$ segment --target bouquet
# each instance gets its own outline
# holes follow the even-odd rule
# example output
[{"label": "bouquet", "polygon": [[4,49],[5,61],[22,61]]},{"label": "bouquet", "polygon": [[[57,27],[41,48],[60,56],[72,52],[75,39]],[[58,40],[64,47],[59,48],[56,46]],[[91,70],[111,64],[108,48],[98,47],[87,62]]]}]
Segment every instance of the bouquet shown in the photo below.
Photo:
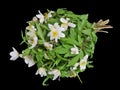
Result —
[{"label": "bouquet", "polygon": [[50,79],[54,80],[62,78],[69,78],[78,77],[78,79],[82,82],[80,78],[79,73],[85,72],[86,68],[93,68],[92,62],[91,60],[93,56],[97,39],[98,38],[96,34],[98,32],[103,32],[107,33],[107,31],[103,31],[103,29],[108,28],[112,28],[112,26],[106,24],[110,23],[109,22],[109,19],[104,21],[102,19],[97,22],[90,23],[88,20],[88,14],[78,15],[74,13],[73,12],[63,8],[60,8],[55,11],[47,10],[47,12],[43,14],[42,14],[39,10],[37,15],[32,18],[32,20],[28,21],[28,25],[25,29],[25,32],[21,32],[21,35],[23,40],[20,44],[26,44],[26,49],[22,50],[21,54],[13,47],[12,46],[13,51],[10,52],[10,60],[15,61],[18,57],[23,58],[23,59],[28,66],[28,67],[32,67],[34,65],[38,66],[35,74],[45,78],[42,84],[47,86],[46,81]]}]

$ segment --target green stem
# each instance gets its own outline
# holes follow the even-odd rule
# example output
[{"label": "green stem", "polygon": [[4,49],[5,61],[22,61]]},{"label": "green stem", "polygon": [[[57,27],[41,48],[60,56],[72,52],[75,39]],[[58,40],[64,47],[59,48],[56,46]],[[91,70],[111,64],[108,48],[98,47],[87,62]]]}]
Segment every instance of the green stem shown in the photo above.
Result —
[{"label": "green stem", "polygon": [[36,25],[38,32],[37,31],[38,36],[42,39],[43,42],[45,42],[45,39],[44,39],[42,31],[39,24],[37,22]]},{"label": "green stem", "polygon": [[83,83],[79,75],[77,73],[77,76],[80,82]]},{"label": "green stem", "polygon": [[43,86],[47,86],[49,85],[45,83],[48,81],[49,77],[46,77],[43,82],[42,84]]}]

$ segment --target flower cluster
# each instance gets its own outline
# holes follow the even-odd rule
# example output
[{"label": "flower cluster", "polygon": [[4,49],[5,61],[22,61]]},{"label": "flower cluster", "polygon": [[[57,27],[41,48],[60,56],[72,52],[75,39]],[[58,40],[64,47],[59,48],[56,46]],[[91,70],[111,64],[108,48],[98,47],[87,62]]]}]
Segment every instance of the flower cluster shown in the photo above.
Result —
[{"label": "flower cluster", "polygon": [[48,10],[47,12],[43,14],[42,14],[39,10],[37,15],[33,17],[33,19],[27,22],[29,24],[28,25],[25,29],[25,33],[22,32],[22,37],[23,41],[20,43],[24,43],[27,45],[26,49],[22,50],[20,54],[13,46],[13,50],[10,54],[11,58],[9,59],[15,61],[18,57],[23,58],[28,67],[33,67],[31,66],[36,65],[38,69],[36,71],[35,75],[39,75],[42,77],[46,77],[44,81],[43,80],[43,85],[47,85],[44,83],[49,79],[55,80],[61,77],[62,78],[67,77],[77,77],[80,79],[78,74],[86,70],[86,68],[90,68],[94,66],[90,63],[93,61],[87,60],[92,58],[94,53],[95,45],[97,41],[97,37],[96,32],[98,32],[105,28],[111,28],[113,27],[109,25],[105,25],[110,21],[108,20],[105,21],[101,20],[96,23],[90,23],[88,20],[88,14],[78,15],[72,12],[65,9],[57,9],[57,11],[52,11]]}]

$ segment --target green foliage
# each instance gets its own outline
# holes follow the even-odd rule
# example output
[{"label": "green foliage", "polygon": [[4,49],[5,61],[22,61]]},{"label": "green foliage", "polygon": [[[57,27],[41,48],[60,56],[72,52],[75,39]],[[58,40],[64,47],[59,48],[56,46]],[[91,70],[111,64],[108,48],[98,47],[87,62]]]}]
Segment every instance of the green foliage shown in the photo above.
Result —
[{"label": "green foliage", "polygon": [[[80,63],[80,62],[86,55],[90,56],[86,59],[92,58],[92,57],[94,53],[95,45],[97,41],[97,36],[92,26],[94,25],[88,21],[88,14],[78,15],[72,12],[73,11],[69,11],[66,9],[62,8],[60,9],[56,9],[58,10],[53,12],[55,13],[51,13],[51,17],[47,18],[48,19],[44,18],[46,20],[42,23],[39,23],[40,19],[38,18],[35,20],[31,20],[29,23],[29,25],[33,25],[36,29],[35,34],[32,35],[34,36],[29,37],[28,37],[27,33],[31,31],[29,30],[25,30],[25,36],[22,31],[22,34],[21,32],[22,38],[23,40],[21,44],[25,43],[27,45],[26,49],[22,51],[22,56],[30,55],[33,59],[37,65],[38,69],[42,67],[46,69],[47,74],[46,78],[43,82],[43,85],[47,85],[45,83],[48,79],[52,79],[54,75],[52,76],[47,73],[51,70],[57,69],[61,72],[60,77],[64,78],[67,77],[75,77],[77,76],[80,80],[80,78],[78,75],[78,73],[82,71],[79,70],[80,66],[79,68],[80,65],[78,65],[76,70],[74,70],[72,69],[76,63]],[[56,42],[51,35],[52,38],[49,37],[51,36],[47,34],[51,34],[52,33],[51,29],[48,26],[48,24],[55,25],[53,24],[58,23],[59,27],[65,28],[61,26],[64,25],[68,25],[66,30],[61,31],[64,35],[65,33],[65,37],[57,37],[58,41]],[[33,37],[36,36],[38,40],[36,46],[30,49],[29,47],[33,44],[30,44],[29,42],[31,38],[32,37]],[[90,62],[89,64],[89,60],[86,61],[88,61],[87,66],[88,68],[92,68],[93,66]],[[61,22],[60,18],[64,18],[66,21],[65,23]],[[53,26],[53,32],[56,28],[56,26]],[[76,26],[70,26],[71,23],[75,25]],[[45,42],[47,42],[47,46],[45,46]],[[47,13],[51,12],[49,11],[49,9]],[[34,41],[30,41],[33,43],[34,43]],[[57,32],[56,36],[58,34]],[[74,51],[75,50],[77,51]],[[76,53],[77,52],[79,53]]]}]

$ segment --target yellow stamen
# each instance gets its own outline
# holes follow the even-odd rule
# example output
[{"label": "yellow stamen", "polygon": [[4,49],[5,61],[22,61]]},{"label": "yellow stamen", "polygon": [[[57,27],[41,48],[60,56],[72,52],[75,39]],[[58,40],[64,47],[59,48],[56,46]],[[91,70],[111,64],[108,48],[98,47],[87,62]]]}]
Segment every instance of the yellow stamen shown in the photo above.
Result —
[{"label": "yellow stamen", "polygon": [[86,62],[84,61],[80,63],[80,66],[85,66],[86,64]]},{"label": "yellow stamen", "polygon": [[62,27],[65,27],[69,25],[66,23],[62,23]]},{"label": "yellow stamen", "polygon": [[53,37],[58,37],[58,32],[55,30],[53,30],[52,33]]}]

